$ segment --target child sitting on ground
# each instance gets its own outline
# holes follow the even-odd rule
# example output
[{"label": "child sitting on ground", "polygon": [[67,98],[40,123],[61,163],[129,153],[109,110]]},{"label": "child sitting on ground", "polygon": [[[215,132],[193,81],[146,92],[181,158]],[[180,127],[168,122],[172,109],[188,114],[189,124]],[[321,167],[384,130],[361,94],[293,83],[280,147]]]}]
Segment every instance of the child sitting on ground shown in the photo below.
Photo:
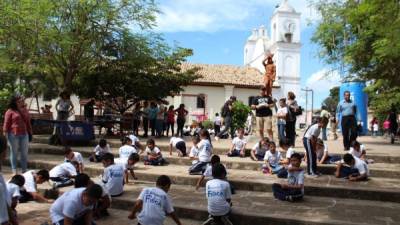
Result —
[{"label": "child sitting on ground", "polygon": [[206,184],[206,195],[208,203],[208,207],[209,219],[203,223],[203,225],[210,224],[226,224],[228,225],[233,223],[229,219],[229,214],[231,210],[231,191],[230,184],[226,180],[226,172],[225,167],[221,164],[218,163],[212,167],[212,173],[213,179],[208,181]]},{"label": "child sitting on ground", "polygon": [[37,172],[31,170],[24,173],[23,176],[25,180],[24,188],[20,190],[21,197],[19,199],[19,203],[23,203],[34,200],[34,201],[51,203],[53,201],[50,199],[45,198],[42,194],[37,191],[37,184],[43,184],[43,183],[48,181],[49,179],[49,173],[48,171],[43,169]]},{"label": "child sitting on ground", "polygon": [[317,145],[316,147],[317,163],[320,164],[335,164],[336,162],[341,160],[341,157],[339,156],[333,156],[329,155],[327,143],[326,145],[322,139],[318,139],[316,145]]},{"label": "child sitting on ground", "polygon": [[174,147],[177,150],[178,154],[179,157],[183,157],[187,155],[186,149],[186,145],[184,140],[182,138],[176,137],[171,137],[169,144],[169,149],[170,155],[172,155],[172,151]]},{"label": "child sitting on ground", "polygon": [[49,172],[50,180],[53,181],[53,187],[55,188],[59,188],[69,186],[74,184],[73,178],[78,174],[79,164],[77,161],[72,161],[70,162],[64,162],[52,168]]},{"label": "child sitting on ground", "polygon": [[129,157],[127,161],[124,165],[124,170],[125,184],[128,184],[129,182],[129,172],[130,174],[134,180],[136,180],[138,179],[135,174],[134,171],[134,166],[139,160],[140,159],[139,154],[135,153],[132,153]]},{"label": "child sitting on ground", "polygon": [[69,147],[65,147],[64,152],[65,159],[63,160],[66,162],[70,162],[74,161],[78,162],[78,167],[77,171],[78,173],[82,173],[84,168],[83,162],[83,158],[81,154],[82,153],[77,152],[73,152],[71,148]]},{"label": "child sitting on ground", "polygon": [[245,155],[245,147],[247,143],[246,139],[244,137],[244,130],[243,128],[239,128],[237,131],[238,136],[233,139],[232,142],[232,146],[230,150],[227,154],[228,157],[233,157],[237,156],[244,157]]},{"label": "child sitting on ground", "polygon": [[11,201],[9,207],[10,205],[10,209],[9,216],[10,224],[14,225],[18,225],[17,213],[16,209],[19,199],[21,196],[20,189],[24,187],[25,181],[24,177],[21,175],[14,175],[11,179],[7,184],[7,189],[9,196],[8,196]]},{"label": "child sitting on ground", "polygon": [[217,155],[213,155],[211,158],[210,164],[208,164],[204,172],[199,179],[196,186],[196,190],[198,190],[202,184],[205,178],[212,178],[212,167],[215,165],[220,163],[220,157]]},{"label": "child sitting on ground", "polygon": [[124,177],[124,168],[122,165],[114,163],[114,158],[113,154],[109,153],[105,153],[103,157],[102,164],[103,162],[104,169],[102,177],[103,186],[107,193],[108,193],[113,197],[117,197],[122,195],[123,193]]},{"label": "child sitting on ground", "polygon": [[293,153],[290,159],[290,165],[288,169],[287,183],[277,184],[279,183],[274,183],[272,186],[274,197],[280,200],[285,201],[292,201],[301,200],[304,195],[304,171],[300,168],[301,162],[301,155],[297,153]]},{"label": "child sitting on ground", "polygon": [[99,143],[94,149],[92,154],[89,158],[90,162],[101,162],[102,160],[102,156],[106,153],[110,152],[110,147],[106,140],[105,139],[101,139],[99,142]]},{"label": "child sitting on ground", "polygon": [[290,164],[290,160],[291,156],[295,153],[294,149],[289,145],[289,140],[285,138],[284,138],[280,140],[279,144],[282,151],[282,154],[285,153],[285,158],[281,159],[280,162],[283,167],[284,168],[280,170],[277,175],[278,178],[287,178],[288,172],[288,170],[287,169]]},{"label": "child sitting on ground", "polygon": [[[109,214],[107,210],[111,205],[111,197],[103,187],[102,188],[102,196],[95,205],[93,209],[93,217],[96,219],[100,219],[98,218],[109,216]],[[78,174],[75,179],[75,183],[74,187],[77,188],[86,188],[95,183],[90,179],[89,175],[82,173],[84,174]]]},{"label": "child sitting on ground", "polygon": [[161,150],[155,145],[155,143],[154,139],[148,139],[147,144],[146,150],[145,151],[147,155],[144,159],[144,164],[147,165],[151,165],[155,166],[164,165],[165,161],[163,157],[162,156]]},{"label": "child sitting on ground", "polygon": [[269,149],[266,153],[264,159],[265,163],[263,167],[263,173],[268,174],[268,173],[272,174],[276,174],[280,172],[284,167],[281,164],[281,156],[280,152],[276,150],[276,143],[271,141],[269,145]]},{"label": "child sitting on ground", "polygon": [[123,146],[122,145],[119,149],[119,158],[123,161],[124,161],[129,158],[129,156],[133,153],[138,153],[137,149],[136,148],[132,146],[132,141],[129,137],[125,137],[122,142]]},{"label": "child sitting on ground", "polygon": [[251,159],[254,161],[263,161],[263,160],[265,156],[266,151],[270,150],[269,149],[269,139],[265,137],[264,137],[256,144],[254,146],[251,151]]},{"label": "child sitting on ground", "polygon": [[101,187],[97,184],[93,184],[86,188],[77,188],[66,192],[59,197],[52,205],[50,209],[50,216],[53,224],[57,225],[66,224],[83,224],[87,225],[92,224],[92,210],[94,205],[101,197],[103,192]]},{"label": "child sitting on ground", "polygon": [[354,157],[350,154],[348,153],[343,156],[343,160],[346,165],[345,165],[341,162],[337,164],[336,169],[335,176],[338,178],[346,178],[350,180],[348,181],[364,181],[368,179],[369,173],[368,165],[362,160],[356,157]]},{"label": "child sitting on ground", "polygon": [[200,141],[200,137],[198,136],[193,136],[192,139],[193,145],[190,151],[189,156],[192,161],[192,165],[196,164],[198,162],[199,158],[199,152],[198,145]]},{"label": "child sitting on ground", "polygon": [[174,210],[171,199],[168,194],[167,194],[169,190],[171,185],[171,181],[169,177],[165,175],[161,175],[156,182],[156,187],[144,188],[140,194],[136,202],[133,210],[128,218],[132,220],[136,218],[136,213],[140,212],[137,218],[139,224],[163,224],[165,219],[166,215],[170,216],[175,222],[176,224],[181,225],[181,223],[179,219],[174,212]]},{"label": "child sitting on ground", "polygon": [[211,139],[209,133],[206,129],[202,129],[204,130],[201,130],[199,135],[201,140],[198,145],[199,153],[198,157],[198,161],[197,163],[192,165],[189,169],[189,174],[194,175],[198,175],[199,173],[203,173],[207,165],[210,161],[211,160],[212,148]]},{"label": "child sitting on ground", "polygon": [[356,140],[351,143],[351,147],[349,153],[350,154],[364,161],[368,162],[366,158],[366,153],[365,146],[361,144],[357,141]]}]

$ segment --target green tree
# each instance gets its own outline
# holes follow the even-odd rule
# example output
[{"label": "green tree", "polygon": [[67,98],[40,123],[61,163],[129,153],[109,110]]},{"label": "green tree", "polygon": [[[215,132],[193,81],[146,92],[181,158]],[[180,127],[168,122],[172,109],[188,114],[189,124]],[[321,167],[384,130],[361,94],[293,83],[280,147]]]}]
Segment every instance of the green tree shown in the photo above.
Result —
[{"label": "green tree", "polygon": [[103,54],[104,49],[124,32],[128,27],[138,29],[148,29],[154,25],[157,10],[154,0],[101,0],[97,1],[91,0],[57,0],[25,1],[3,0],[0,3],[0,56],[7,66],[18,70],[20,74],[40,74],[52,80],[59,87],[71,92],[73,81],[77,76],[90,72],[93,68],[107,60],[107,56]]},{"label": "green tree", "polygon": [[122,114],[133,105],[140,100],[161,100],[165,98],[181,91],[183,86],[187,86],[198,77],[195,73],[198,69],[193,69],[185,71],[181,71],[181,65],[188,56],[192,55],[192,50],[178,47],[172,48],[165,44],[164,40],[157,34],[135,35],[127,31],[122,33],[121,39],[109,45],[105,53],[109,59],[104,63],[98,66],[91,72],[80,76],[76,81],[80,85],[75,85],[77,94],[82,97],[91,97],[95,96],[99,99],[105,99],[123,102],[123,104],[113,104],[116,110]]},{"label": "green tree", "polygon": [[335,67],[347,75],[347,80],[358,80],[369,81],[370,85],[366,90],[370,96],[370,107],[380,113],[388,110],[393,105],[399,106],[400,84],[400,40],[400,5],[398,0],[376,0],[360,1],[346,0],[342,1],[324,0],[311,1],[321,15],[321,19],[313,36],[312,40],[320,46],[319,56],[327,63]]},{"label": "green tree", "polygon": [[335,112],[339,101],[339,87],[334,87],[330,89],[330,93],[328,97],[322,102],[322,106],[328,107],[327,108],[330,113],[331,112]]}]

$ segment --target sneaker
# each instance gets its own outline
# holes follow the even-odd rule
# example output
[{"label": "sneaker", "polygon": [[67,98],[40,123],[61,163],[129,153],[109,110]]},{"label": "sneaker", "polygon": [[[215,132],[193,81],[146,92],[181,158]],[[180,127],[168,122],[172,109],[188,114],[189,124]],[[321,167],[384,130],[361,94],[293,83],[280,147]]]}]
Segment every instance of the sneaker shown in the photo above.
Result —
[{"label": "sneaker", "polygon": [[214,221],[213,217],[209,216],[209,218],[201,225],[210,225],[214,223]]},{"label": "sneaker", "polygon": [[215,136],[215,141],[219,141],[220,138],[217,136]]}]

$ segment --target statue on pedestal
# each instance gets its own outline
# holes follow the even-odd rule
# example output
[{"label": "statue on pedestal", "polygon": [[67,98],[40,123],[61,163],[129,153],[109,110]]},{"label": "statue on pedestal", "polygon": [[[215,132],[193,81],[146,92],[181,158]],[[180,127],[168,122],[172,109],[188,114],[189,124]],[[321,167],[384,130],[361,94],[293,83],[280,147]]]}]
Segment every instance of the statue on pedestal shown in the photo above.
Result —
[{"label": "statue on pedestal", "polygon": [[273,84],[276,78],[276,67],[273,62],[272,57],[273,59],[273,54],[268,54],[266,58],[262,61],[264,68],[265,66],[264,84],[268,96],[272,96],[272,90]]}]

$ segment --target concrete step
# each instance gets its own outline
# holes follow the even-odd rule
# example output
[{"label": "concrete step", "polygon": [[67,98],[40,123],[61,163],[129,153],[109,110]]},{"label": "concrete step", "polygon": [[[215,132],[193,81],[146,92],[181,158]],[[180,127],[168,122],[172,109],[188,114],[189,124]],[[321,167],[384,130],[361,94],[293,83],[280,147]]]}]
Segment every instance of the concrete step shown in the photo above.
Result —
[{"label": "concrete step", "polygon": [[[383,151],[377,150],[372,150],[368,149],[368,157],[373,160],[377,163],[396,163],[400,164],[400,154],[392,155],[394,154],[387,154]],[[219,142],[213,142],[214,147],[213,150],[214,154],[222,155],[226,154],[231,145],[229,141],[224,140]],[[167,138],[163,138],[161,139],[156,139],[156,143],[159,148],[163,151],[168,151],[169,146],[169,142]],[[33,143],[48,144],[49,136],[38,135],[33,136]],[[121,141],[117,139],[107,139],[108,143],[110,144],[112,148],[119,148],[121,145]],[[331,149],[329,154],[342,156],[345,152],[344,151],[334,150]],[[304,153],[304,149],[300,142],[295,149],[295,151],[300,153]],[[249,155],[251,147],[253,147],[254,143],[249,143],[246,148],[246,154]],[[190,138],[186,138],[186,142],[189,148],[191,144]],[[142,138],[141,144],[145,145],[146,143]],[[95,142],[93,142],[92,145],[95,146]]]},{"label": "concrete step", "polygon": [[[247,170],[260,171],[262,166],[263,162],[259,162],[253,161],[248,157],[244,158],[232,157],[228,157],[224,154],[225,155],[220,155],[222,162],[226,165],[228,169],[234,169]],[[400,170],[397,169],[400,168],[400,164],[390,163],[374,163],[369,165],[371,176],[376,177],[395,178],[400,179]],[[32,143],[34,144],[30,144],[30,152],[48,154],[63,155],[63,147],[44,144]],[[171,164],[183,165],[190,166],[192,161],[187,157],[178,157],[175,151],[171,157],[169,153],[164,151],[163,157]],[[335,170],[335,165],[331,164],[318,165],[318,167],[320,172],[324,174],[334,174]],[[73,147],[74,151],[80,152],[84,157],[88,157],[92,152],[93,149],[90,147]],[[114,155],[118,157],[118,148],[112,148],[111,150]],[[305,166],[305,163],[302,164]]]},{"label": "concrete step", "polygon": [[[338,179],[328,175],[313,179],[306,179],[305,184],[306,195],[317,196],[371,200],[394,202],[400,202],[400,190],[399,192],[400,183],[400,179],[378,178],[371,178],[365,182],[353,182],[343,179]],[[258,171],[240,170],[232,169],[228,171],[228,178],[237,190],[256,191],[270,192],[272,184],[276,182],[283,182],[283,180],[279,179],[272,175],[264,175]],[[135,171],[139,179],[147,181],[154,181],[159,175],[164,174],[169,175],[175,184],[195,186],[199,176],[188,175],[187,166],[175,165],[163,166],[157,167],[144,165],[139,163]],[[30,154],[29,163],[30,168],[45,168],[50,169],[62,161],[64,157],[55,155]],[[85,168],[85,172],[92,176],[97,176],[101,174],[103,170],[102,165],[98,163],[88,163]]]}]

